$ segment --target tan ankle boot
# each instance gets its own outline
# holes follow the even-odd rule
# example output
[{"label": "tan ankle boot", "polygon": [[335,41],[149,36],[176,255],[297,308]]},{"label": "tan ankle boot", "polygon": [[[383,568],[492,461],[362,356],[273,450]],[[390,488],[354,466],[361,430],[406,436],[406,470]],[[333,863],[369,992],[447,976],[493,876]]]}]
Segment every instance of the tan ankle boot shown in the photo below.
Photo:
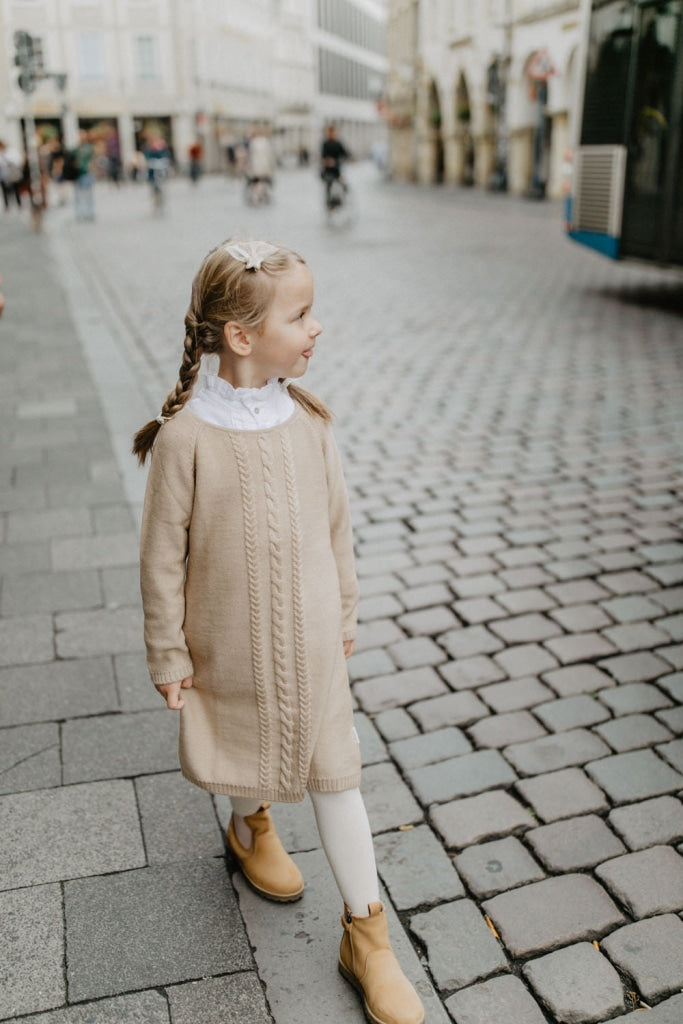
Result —
[{"label": "tan ankle boot", "polygon": [[424,1010],[415,990],[401,970],[389,942],[385,910],[380,902],[369,904],[370,915],[366,917],[353,916],[346,907],[342,920],[344,931],[340,947],[339,972],[362,994],[365,1013],[372,1024],[424,1024]]},{"label": "tan ankle boot", "polygon": [[269,812],[270,803],[264,803],[258,811],[243,818],[252,834],[252,847],[246,850],[239,841],[235,832],[233,818],[231,817],[227,833],[228,846],[237,860],[246,880],[255,891],[266,898],[279,902],[294,902],[302,896],[304,889],[304,883],[301,873],[291,858],[284,849],[277,834]]}]

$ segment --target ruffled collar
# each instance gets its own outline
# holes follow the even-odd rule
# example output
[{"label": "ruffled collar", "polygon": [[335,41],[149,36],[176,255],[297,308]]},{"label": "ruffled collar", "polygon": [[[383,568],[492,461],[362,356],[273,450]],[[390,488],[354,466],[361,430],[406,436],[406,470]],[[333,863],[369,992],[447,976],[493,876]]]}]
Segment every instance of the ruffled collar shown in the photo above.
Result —
[{"label": "ruffled collar", "polygon": [[286,383],[282,382],[276,377],[269,379],[265,385],[259,388],[234,387],[227,381],[214,374],[207,374],[204,379],[202,392],[202,396],[211,400],[233,406],[237,405],[248,408],[255,404],[263,406],[275,401],[283,392],[287,392]]}]

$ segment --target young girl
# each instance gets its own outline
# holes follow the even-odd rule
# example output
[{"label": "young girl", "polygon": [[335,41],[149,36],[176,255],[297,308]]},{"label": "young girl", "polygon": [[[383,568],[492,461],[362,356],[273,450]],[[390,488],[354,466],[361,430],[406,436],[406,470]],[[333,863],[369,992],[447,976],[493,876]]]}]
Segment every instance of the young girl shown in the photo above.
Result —
[{"label": "young girl", "polygon": [[[388,940],[385,910],[380,902],[371,831],[359,788],[361,764],[345,661],[353,651],[358,594],[346,489],[326,407],[311,394],[286,382],[304,375],[322,329],[312,313],[313,283],[307,264],[295,253],[263,241],[230,241],[211,251],[194,279],[179,379],[158,416],[136,434],[133,450],[142,464],[153,446],[141,535],[141,578],[148,663],[152,680],[172,710],[181,710],[180,759],[183,775],[202,789],[230,796],[232,811],[226,842],[250,886],[267,899],[286,902],[301,898],[305,884],[297,867],[282,846],[269,813],[269,801],[298,802],[310,793],[322,844],[345,905],[338,969],[360,992],[368,1018],[375,1024],[423,1024],[424,1014],[419,998],[399,967]],[[202,355],[218,355],[218,374],[207,376],[202,390],[191,398]]]}]

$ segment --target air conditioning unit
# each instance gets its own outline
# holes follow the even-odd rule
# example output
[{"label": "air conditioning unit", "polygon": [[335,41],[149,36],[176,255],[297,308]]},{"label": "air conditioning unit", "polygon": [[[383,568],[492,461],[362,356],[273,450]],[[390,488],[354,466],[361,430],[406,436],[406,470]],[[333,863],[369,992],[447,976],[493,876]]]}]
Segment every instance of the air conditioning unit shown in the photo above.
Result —
[{"label": "air conditioning unit", "polygon": [[594,232],[619,238],[621,234],[622,217],[627,151],[625,146],[611,145],[580,146],[574,158],[572,197],[572,227],[574,231]]}]

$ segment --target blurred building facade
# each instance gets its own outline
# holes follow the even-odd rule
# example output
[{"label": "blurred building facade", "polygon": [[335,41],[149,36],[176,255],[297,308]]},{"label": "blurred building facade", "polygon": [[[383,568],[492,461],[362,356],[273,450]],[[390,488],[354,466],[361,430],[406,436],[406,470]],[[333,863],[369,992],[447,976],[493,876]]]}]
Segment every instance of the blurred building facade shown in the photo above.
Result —
[{"label": "blurred building facade", "polygon": [[[99,134],[116,136],[124,166],[132,159],[147,131],[162,131],[180,161],[194,140],[202,142],[207,170],[224,167],[228,150],[258,124],[271,130],[278,155],[283,159],[317,147],[325,120],[335,120],[351,134],[350,144],[363,155],[386,129],[376,104],[384,88],[387,64],[385,48],[386,0],[139,0],[0,0],[0,137],[20,146],[23,120],[29,111],[40,128],[60,134],[68,146],[76,142],[79,128],[96,128]],[[14,34],[18,29],[40,40],[46,72],[67,74],[65,84],[52,77],[38,80],[32,93],[21,92],[13,62]]]},{"label": "blurred building facade", "polygon": [[396,179],[426,183],[442,182],[508,189],[511,193],[558,196],[562,193],[570,139],[570,119],[574,96],[580,28],[580,0],[390,0],[387,33],[389,66],[387,100],[391,172]]},{"label": "blurred building facade", "polygon": [[314,36],[317,72],[317,113],[319,122],[334,121],[344,142],[354,155],[367,154],[374,144],[384,138],[384,123],[380,115],[386,88],[387,63],[386,46],[387,0],[316,0]]}]

